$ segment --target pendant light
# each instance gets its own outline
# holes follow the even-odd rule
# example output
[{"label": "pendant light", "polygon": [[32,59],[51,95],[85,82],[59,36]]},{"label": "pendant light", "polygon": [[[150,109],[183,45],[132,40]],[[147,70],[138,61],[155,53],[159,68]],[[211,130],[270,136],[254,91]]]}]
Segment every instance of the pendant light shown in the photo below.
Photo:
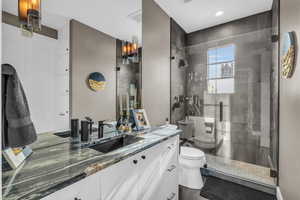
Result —
[{"label": "pendant light", "polygon": [[19,20],[21,25],[21,29],[24,31],[29,32],[29,33],[31,36],[34,31],[40,31],[41,29],[41,0],[18,0],[18,4]]}]

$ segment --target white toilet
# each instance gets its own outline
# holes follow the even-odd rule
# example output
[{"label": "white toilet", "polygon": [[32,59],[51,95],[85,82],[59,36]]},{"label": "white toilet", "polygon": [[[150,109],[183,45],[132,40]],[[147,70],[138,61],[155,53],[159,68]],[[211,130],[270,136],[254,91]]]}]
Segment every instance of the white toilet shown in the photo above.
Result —
[{"label": "white toilet", "polygon": [[206,163],[205,153],[198,149],[189,147],[181,147],[180,149],[179,162],[180,167],[179,176],[179,184],[182,186],[192,189],[201,189],[203,186],[203,182],[200,170],[200,167],[203,167]]}]

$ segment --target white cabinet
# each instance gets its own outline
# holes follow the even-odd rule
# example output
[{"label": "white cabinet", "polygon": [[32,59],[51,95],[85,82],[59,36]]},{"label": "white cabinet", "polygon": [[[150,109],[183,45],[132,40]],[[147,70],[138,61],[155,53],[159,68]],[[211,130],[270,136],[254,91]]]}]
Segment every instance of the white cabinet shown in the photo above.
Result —
[{"label": "white cabinet", "polygon": [[43,200],[101,200],[100,187],[100,182],[99,184],[100,178],[100,174],[98,173],[96,174],[88,177],[63,189],[48,196],[42,199]]},{"label": "white cabinet", "polygon": [[139,200],[156,199],[152,197],[160,186],[159,182],[159,178],[158,174],[160,167],[159,145],[157,145],[136,155],[118,163],[108,168],[101,171],[101,184],[102,200]]},{"label": "white cabinet", "polygon": [[43,199],[44,200],[127,200],[178,200],[178,158],[179,136],[176,136],[137,154],[115,164],[70,186]]},{"label": "white cabinet", "polygon": [[101,186],[102,200],[178,200],[178,147],[179,137],[177,136],[166,141],[125,160],[118,163],[106,169],[101,172]]}]

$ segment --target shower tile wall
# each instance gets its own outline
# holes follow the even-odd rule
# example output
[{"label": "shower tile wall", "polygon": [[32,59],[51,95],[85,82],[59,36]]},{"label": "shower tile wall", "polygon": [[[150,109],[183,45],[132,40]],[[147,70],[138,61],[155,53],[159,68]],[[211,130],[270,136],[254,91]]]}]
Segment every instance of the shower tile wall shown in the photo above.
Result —
[{"label": "shower tile wall", "polygon": [[179,64],[180,60],[186,60],[185,45],[186,47],[186,34],[184,30],[173,20],[171,20],[171,57],[174,57],[171,61],[171,122],[174,123],[185,118],[185,105],[185,100],[178,104],[175,104],[176,102],[175,98],[183,97],[186,96],[186,67],[179,67]]},{"label": "shower tile wall", "polygon": [[[264,166],[268,166],[268,161],[270,142],[270,114],[271,110],[270,97],[270,81],[272,61],[271,38],[271,12],[264,13],[252,16],[228,23],[188,34],[186,40],[187,44],[186,49],[186,54],[189,66],[186,70],[185,74],[187,78],[187,89],[186,96],[198,95],[203,101],[203,112],[198,116],[211,117],[217,118],[217,128],[220,133],[224,135],[224,139],[217,149],[213,151],[214,154],[235,160],[243,161]],[[234,78],[235,84],[235,90],[233,94],[207,94],[207,53],[208,49],[226,45],[235,44],[235,74]],[[218,122],[219,114],[218,103],[222,101],[224,104],[224,122]],[[174,85],[182,83],[182,77],[173,79]],[[176,87],[172,86],[172,90],[178,91],[179,86]],[[177,68],[172,65],[172,69]],[[172,46],[177,44],[175,41]]]}]

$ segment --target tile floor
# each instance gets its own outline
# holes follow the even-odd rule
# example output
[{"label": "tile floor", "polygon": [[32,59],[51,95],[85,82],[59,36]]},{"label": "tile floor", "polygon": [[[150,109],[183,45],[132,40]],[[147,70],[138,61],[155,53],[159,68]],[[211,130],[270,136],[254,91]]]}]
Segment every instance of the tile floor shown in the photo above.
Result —
[{"label": "tile floor", "polygon": [[201,196],[200,197],[200,193],[201,191],[199,190],[195,190],[191,189],[181,186],[179,186],[179,200],[209,200],[205,198]]}]

